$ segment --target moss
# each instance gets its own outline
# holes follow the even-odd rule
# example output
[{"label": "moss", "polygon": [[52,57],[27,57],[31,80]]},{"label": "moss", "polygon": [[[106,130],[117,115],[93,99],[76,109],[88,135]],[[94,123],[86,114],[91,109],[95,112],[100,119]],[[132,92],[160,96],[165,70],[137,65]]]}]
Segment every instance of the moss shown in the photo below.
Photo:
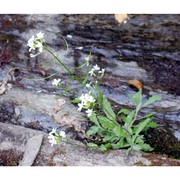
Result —
[{"label": "moss", "polygon": [[154,152],[158,153],[159,154],[165,154],[169,157],[177,159],[180,159],[180,143],[174,136],[171,132],[163,130],[159,128],[155,129],[152,129],[146,132],[148,133],[145,134],[146,142],[149,144],[154,148]]}]

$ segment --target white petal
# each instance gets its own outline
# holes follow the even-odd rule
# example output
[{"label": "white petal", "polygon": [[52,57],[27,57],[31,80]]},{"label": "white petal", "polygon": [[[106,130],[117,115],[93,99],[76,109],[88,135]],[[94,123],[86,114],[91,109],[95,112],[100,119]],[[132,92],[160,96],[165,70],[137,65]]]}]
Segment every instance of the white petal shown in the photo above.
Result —
[{"label": "white petal", "polygon": [[93,109],[88,109],[86,112],[88,117],[90,117],[92,115],[93,111]]},{"label": "white petal", "polygon": [[100,70],[100,67],[96,64],[97,65],[93,66],[93,69],[96,70]]},{"label": "white petal", "polygon": [[77,47],[74,49],[82,50],[84,48],[82,47]]},{"label": "white petal", "polygon": [[73,36],[71,35],[66,35],[68,36],[66,37],[71,39]]},{"label": "white petal", "polygon": [[35,39],[40,39],[44,38],[44,33],[40,32],[37,34],[36,33],[37,38]]},{"label": "white petal", "polygon": [[67,137],[66,136],[66,133],[64,131],[60,131],[59,135],[63,138]]}]

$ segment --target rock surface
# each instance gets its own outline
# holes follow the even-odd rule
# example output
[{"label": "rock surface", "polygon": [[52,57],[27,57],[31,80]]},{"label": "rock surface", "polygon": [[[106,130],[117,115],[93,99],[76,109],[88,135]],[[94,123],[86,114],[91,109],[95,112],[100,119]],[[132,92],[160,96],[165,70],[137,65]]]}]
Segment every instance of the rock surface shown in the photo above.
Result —
[{"label": "rock surface", "polygon": [[42,143],[43,137],[42,133],[41,135],[36,135],[27,140],[26,147],[23,158],[19,165],[20,166],[31,166],[34,162],[35,158],[36,159],[40,149]]},{"label": "rock surface", "polygon": [[[53,147],[51,147],[48,141],[47,134],[40,131],[9,124],[0,123],[0,152],[7,151],[12,151],[15,153],[20,153],[22,154],[26,152],[27,145],[28,143],[28,139],[32,138],[35,136],[43,136],[43,141],[41,147],[37,156],[33,164],[35,166],[134,166],[140,165],[147,166],[151,165],[170,166],[168,165],[175,166],[180,166],[180,160],[173,160],[164,156],[158,156],[154,157],[153,155],[146,153],[134,152],[128,157],[125,156],[125,150],[120,150],[105,152],[91,150],[84,145],[78,141],[71,140],[69,143],[65,142],[61,142],[61,143]],[[21,161],[21,159],[16,159],[18,165]],[[7,159],[4,157],[0,156],[1,159]],[[0,163],[4,165],[9,165],[2,162]],[[34,156],[28,158],[34,159]],[[33,142],[35,146],[36,142]]]},{"label": "rock surface", "polygon": [[[40,31],[44,31],[46,41],[59,56],[64,63],[69,66],[73,73],[82,76],[84,71],[76,71],[75,68],[83,63],[85,59],[92,51],[91,62],[107,69],[101,84],[101,88],[117,109],[124,107],[129,108],[133,108],[133,104],[129,101],[128,94],[135,93],[136,89],[128,85],[127,81],[131,79],[139,79],[143,84],[143,98],[146,99],[153,94],[158,94],[162,97],[162,101],[145,109],[140,113],[158,112],[155,121],[161,125],[158,130],[149,134],[149,138],[153,137],[152,145],[156,143],[158,152],[176,146],[175,151],[176,157],[180,158],[180,115],[179,111],[180,107],[180,83],[179,55],[180,47],[178,42],[180,36],[179,29],[180,15],[129,15],[130,19],[124,24],[119,25],[113,15],[0,15],[0,112],[0,122],[15,124],[45,132],[49,132],[52,128],[58,127],[58,130],[65,130],[70,138],[83,140],[84,136],[84,130],[87,130],[88,125],[83,113],[77,113],[77,108],[68,102],[66,98],[59,96],[65,92],[60,88],[53,87],[52,82],[53,78],[62,78],[62,85],[72,85],[72,91],[67,93],[68,97],[72,98],[86,91],[75,81],[70,81],[64,69],[56,63],[49,54],[44,53],[35,58],[31,59],[28,52],[27,41],[32,35]],[[22,150],[17,151],[13,156],[15,159],[22,158],[25,151],[25,145]],[[66,48],[62,35],[65,37],[68,43],[68,51]],[[96,151],[89,151],[92,157],[96,156]],[[13,154],[12,150],[7,150],[4,154]],[[158,159],[158,156],[151,155],[151,159]],[[17,69],[16,73],[12,75],[12,69]],[[2,162],[9,162],[7,158]],[[46,77],[53,75],[50,79]],[[77,157],[80,157],[77,150]],[[49,163],[48,155],[46,160]],[[17,163],[12,163],[12,165],[17,165]],[[83,155],[88,156],[85,152]],[[111,157],[111,153],[107,155]],[[102,159],[102,164],[105,163]]]}]

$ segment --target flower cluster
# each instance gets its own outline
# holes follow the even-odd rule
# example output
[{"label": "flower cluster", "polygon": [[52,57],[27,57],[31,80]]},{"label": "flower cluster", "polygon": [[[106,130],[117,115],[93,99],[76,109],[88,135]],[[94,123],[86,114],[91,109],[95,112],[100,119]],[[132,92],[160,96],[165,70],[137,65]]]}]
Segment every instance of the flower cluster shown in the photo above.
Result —
[{"label": "flower cluster", "polygon": [[56,144],[62,140],[62,139],[66,138],[66,135],[64,131],[60,131],[60,133],[57,133],[56,129],[54,127],[51,132],[50,132],[48,137],[50,144],[51,142],[51,146],[52,146]]},{"label": "flower cluster", "polygon": [[59,86],[61,81],[61,79],[54,79],[52,83],[52,85],[57,86]]},{"label": "flower cluster", "polygon": [[89,72],[90,76],[96,76],[96,72],[98,72],[99,75],[100,73],[101,77],[104,75],[105,71],[105,69],[100,69],[100,68],[97,64],[93,66],[93,67]]},{"label": "flower cluster", "polygon": [[29,51],[30,53],[33,49],[35,51],[37,48],[38,52],[36,54],[32,54],[31,52],[30,57],[34,57],[42,53],[43,49],[44,37],[44,33],[40,32],[36,34],[36,37],[34,37],[34,34],[28,41],[27,47],[28,45],[29,47]]},{"label": "flower cluster", "polygon": [[90,57],[89,56],[85,58],[86,64],[86,66],[89,66]]},{"label": "flower cluster", "polygon": [[90,95],[91,92],[87,93],[89,94],[85,93],[87,94],[82,94],[80,98],[79,98],[81,102],[82,103],[78,103],[78,107],[80,107],[76,110],[78,111],[81,111],[83,108],[88,110],[84,111],[86,112],[88,117],[89,117],[91,116],[93,112],[93,108],[91,108],[95,105],[95,101],[96,101],[93,96]]}]

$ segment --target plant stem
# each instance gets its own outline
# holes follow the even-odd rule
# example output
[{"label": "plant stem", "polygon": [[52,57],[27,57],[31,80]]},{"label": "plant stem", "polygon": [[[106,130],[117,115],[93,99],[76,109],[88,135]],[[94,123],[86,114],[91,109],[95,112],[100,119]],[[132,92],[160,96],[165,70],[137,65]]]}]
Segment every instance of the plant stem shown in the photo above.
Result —
[{"label": "plant stem", "polygon": [[44,45],[44,49],[48,51],[61,65],[66,69],[71,77],[74,77],[73,73],[69,70],[66,66],[54,53],[45,46]]},{"label": "plant stem", "polygon": [[129,127],[131,128],[131,127],[137,119],[137,115],[140,109],[136,109],[134,118],[131,123]]}]

